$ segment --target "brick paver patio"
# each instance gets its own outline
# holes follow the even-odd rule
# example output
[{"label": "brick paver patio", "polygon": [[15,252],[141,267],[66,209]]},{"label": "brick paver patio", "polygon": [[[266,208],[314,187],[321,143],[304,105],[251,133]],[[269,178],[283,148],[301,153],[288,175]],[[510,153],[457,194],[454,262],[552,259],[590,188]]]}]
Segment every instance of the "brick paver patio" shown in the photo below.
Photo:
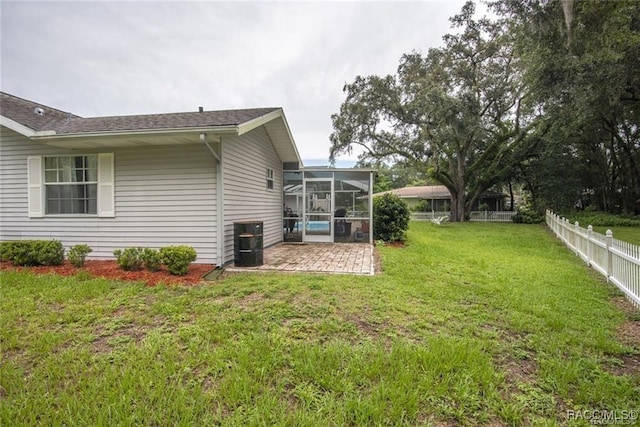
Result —
[{"label": "brick paver patio", "polygon": [[349,274],[368,275],[374,275],[374,267],[373,245],[362,243],[281,243],[264,249],[264,262],[262,266],[254,267],[229,267],[225,270],[231,272],[252,271],[267,271]]}]

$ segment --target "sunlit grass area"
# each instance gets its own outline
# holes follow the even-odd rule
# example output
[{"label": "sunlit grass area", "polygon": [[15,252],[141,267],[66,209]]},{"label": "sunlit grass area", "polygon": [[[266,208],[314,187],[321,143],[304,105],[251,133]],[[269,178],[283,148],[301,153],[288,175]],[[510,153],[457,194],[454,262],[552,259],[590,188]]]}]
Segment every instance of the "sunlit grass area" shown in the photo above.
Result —
[{"label": "sunlit grass area", "polygon": [[640,246],[640,227],[612,227],[598,226],[594,227],[594,231],[598,232],[602,234],[606,234],[606,232],[609,228],[612,231],[614,238],[621,240]]},{"label": "sunlit grass area", "polygon": [[0,425],[457,425],[518,425],[567,423],[567,411],[585,409],[630,410],[640,408],[640,382],[638,344],[619,336],[620,329],[640,320],[633,310],[622,311],[620,294],[592,273],[542,226],[472,223],[437,226],[430,223],[412,223],[405,248],[379,247],[383,273],[375,277],[314,275],[230,275],[217,282],[194,287],[146,287],[134,283],[1,272],[0,301],[2,361],[0,367]]}]

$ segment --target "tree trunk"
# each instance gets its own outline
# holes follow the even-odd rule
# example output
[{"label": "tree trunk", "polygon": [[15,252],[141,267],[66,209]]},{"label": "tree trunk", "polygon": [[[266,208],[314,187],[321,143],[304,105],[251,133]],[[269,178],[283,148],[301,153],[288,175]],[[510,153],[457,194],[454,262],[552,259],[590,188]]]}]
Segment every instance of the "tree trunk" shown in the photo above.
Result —
[{"label": "tree trunk", "polygon": [[508,184],[509,188],[510,200],[510,206],[509,210],[512,211],[514,210],[514,195],[511,180],[509,180]]},{"label": "tree trunk", "polygon": [[451,222],[465,222],[465,200],[464,195],[461,196],[458,192],[454,192],[450,191],[451,193]]},{"label": "tree trunk", "polygon": [[464,152],[461,152],[458,157],[455,166],[455,175],[455,184],[456,188],[455,203],[452,197],[452,221],[457,222],[465,222],[465,192],[467,184],[464,174],[466,166],[463,159],[466,157]]}]

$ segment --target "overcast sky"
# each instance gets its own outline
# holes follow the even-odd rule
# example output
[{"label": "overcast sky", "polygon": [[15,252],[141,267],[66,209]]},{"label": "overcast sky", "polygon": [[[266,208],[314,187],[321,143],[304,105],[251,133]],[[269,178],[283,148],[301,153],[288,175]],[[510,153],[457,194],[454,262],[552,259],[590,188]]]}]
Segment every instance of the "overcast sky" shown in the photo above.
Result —
[{"label": "overcast sky", "polygon": [[331,115],[337,112],[344,100],[343,87],[358,75],[386,75],[396,71],[401,55],[413,51],[426,53],[429,48],[441,45],[443,35],[451,31],[448,18],[459,12],[464,2],[455,0],[360,2],[274,2],[14,2],[2,0],[1,5],[1,83],[2,91],[85,117],[189,111],[196,111],[200,105],[207,110],[260,107],[283,107],[293,135],[305,165],[326,164],[329,154],[329,136],[332,132]]}]

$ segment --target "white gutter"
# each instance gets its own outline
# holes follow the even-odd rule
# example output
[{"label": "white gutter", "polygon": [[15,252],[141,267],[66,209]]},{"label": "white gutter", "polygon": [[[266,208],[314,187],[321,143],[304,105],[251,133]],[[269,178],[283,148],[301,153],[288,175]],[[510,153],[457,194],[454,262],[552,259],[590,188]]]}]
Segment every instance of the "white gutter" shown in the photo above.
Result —
[{"label": "white gutter", "polygon": [[220,265],[219,263],[220,268],[223,268],[225,261],[225,233],[224,224],[225,218],[224,211],[225,207],[223,171],[223,139],[221,135],[219,143],[219,160],[216,178],[217,205],[217,241]]},{"label": "white gutter", "polygon": [[58,134],[52,131],[48,132],[37,132],[31,137],[36,140],[43,139],[60,139],[83,138],[109,137],[120,136],[125,137],[133,135],[161,135],[191,133],[205,133],[220,135],[238,135],[238,126],[213,126],[215,127],[179,128],[155,129],[147,129],[118,131],[86,132],[67,134]]}]

